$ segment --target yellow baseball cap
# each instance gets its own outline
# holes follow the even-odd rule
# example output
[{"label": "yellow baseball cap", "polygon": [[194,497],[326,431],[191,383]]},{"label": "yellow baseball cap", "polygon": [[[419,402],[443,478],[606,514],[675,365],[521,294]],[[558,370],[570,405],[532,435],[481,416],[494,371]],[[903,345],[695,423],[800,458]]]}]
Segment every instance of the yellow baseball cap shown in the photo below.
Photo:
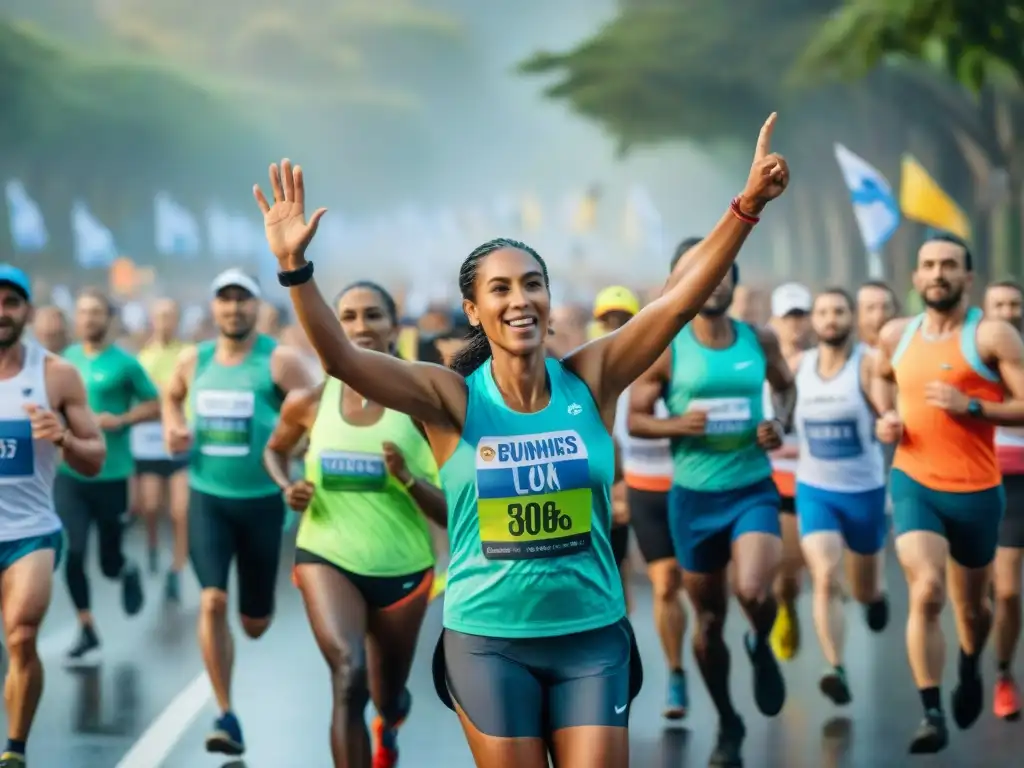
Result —
[{"label": "yellow baseball cap", "polygon": [[599,318],[614,311],[624,312],[634,316],[641,310],[640,301],[634,292],[624,286],[611,286],[600,291],[595,300],[593,310],[593,318]]}]

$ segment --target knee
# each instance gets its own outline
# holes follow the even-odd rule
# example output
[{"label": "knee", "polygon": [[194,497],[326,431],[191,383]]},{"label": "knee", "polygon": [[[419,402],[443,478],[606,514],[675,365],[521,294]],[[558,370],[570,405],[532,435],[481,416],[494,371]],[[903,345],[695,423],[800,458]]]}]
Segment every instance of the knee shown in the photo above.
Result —
[{"label": "knee", "polygon": [[815,592],[818,594],[824,594],[831,598],[837,597],[842,594],[839,565],[837,563],[811,569],[811,577]]},{"label": "knee", "polygon": [[[734,584],[734,592],[737,599],[744,606],[753,605],[763,601],[769,595],[769,586],[757,573],[737,571]],[[790,594],[790,588],[781,588],[777,582],[773,589],[782,599]]]},{"label": "knee", "polygon": [[946,597],[945,588],[945,582],[942,576],[936,572],[928,572],[916,576],[912,581],[910,588],[910,600],[912,608],[929,616],[939,616],[944,606]]},{"label": "knee", "polygon": [[360,718],[369,697],[366,666],[361,652],[355,651],[343,642],[331,642],[323,649],[330,671],[336,701],[345,703],[354,717],[357,713]]},{"label": "knee", "polygon": [[272,616],[257,618],[241,615],[240,620],[243,630],[248,637],[252,639],[259,639],[269,628],[272,620]]},{"label": "knee", "polygon": [[696,620],[697,626],[694,635],[694,644],[700,646],[705,645],[710,641],[722,637],[726,615],[724,611],[704,608],[697,612]]},{"label": "knee", "polygon": [[678,596],[681,585],[681,577],[678,569],[674,564],[669,567],[663,567],[650,573],[653,598],[659,602],[670,602],[678,600]]},{"label": "knee", "polygon": [[37,650],[38,624],[18,623],[8,635],[8,653],[12,662],[21,663],[27,663],[37,657]]},{"label": "knee", "polygon": [[227,615],[228,603],[227,594],[221,590],[207,589],[202,591],[200,599],[200,611],[203,616],[210,618],[221,620],[226,620]]}]

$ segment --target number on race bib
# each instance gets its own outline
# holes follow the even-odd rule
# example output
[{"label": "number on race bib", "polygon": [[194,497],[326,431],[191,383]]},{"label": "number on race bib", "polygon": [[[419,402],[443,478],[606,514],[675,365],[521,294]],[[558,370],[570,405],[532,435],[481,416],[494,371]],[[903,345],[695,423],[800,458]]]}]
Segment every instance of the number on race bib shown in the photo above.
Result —
[{"label": "number on race bib", "polygon": [[18,441],[14,439],[4,438],[6,439],[0,439],[0,460],[11,460],[15,459],[17,455]]}]

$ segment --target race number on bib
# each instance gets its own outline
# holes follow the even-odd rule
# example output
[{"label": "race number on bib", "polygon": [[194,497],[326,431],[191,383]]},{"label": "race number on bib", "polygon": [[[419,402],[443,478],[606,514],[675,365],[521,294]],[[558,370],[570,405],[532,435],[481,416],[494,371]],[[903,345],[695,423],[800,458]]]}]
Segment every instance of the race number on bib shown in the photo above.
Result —
[{"label": "race number on bib", "polygon": [[478,491],[478,513],[481,542],[484,557],[495,560],[518,560],[566,556],[588,550],[591,543],[592,496],[586,447],[577,432],[569,430],[505,438],[482,438],[477,445],[476,472]]},{"label": "race number on bib", "polygon": [[170,458],[165,446],[162,424],[158,422],[146,422],[133,425],[130,433],[131,451],[134,459],[144,461],[164,460]]},{"label": "race number on bib", "polygon": [[247,456],[251,450],[252,428],[255,400],[254,393],[241,391],[204,390],[196,394],[196,436],[201,453],[208,456],[235,457]]},{"label": "race number on bib", "polygon": [[326,491],[335,492],[364,492],[381,491],[386,487],[387,471],[383,456],[374,454],[340,451],[321,451],[320,456],[321,478],[321,488]]},{"label": "race number on bib", "polygon": [[705,411],[707,419],[703,442],[708,450],[727,452],[735,451],[748,446],[754,441],[756,434],[756,426],[752,421],[751,405],[749,398],[709,398],[691,400],[687,410]]},{"label": "race number on bib", "polygon": [[35,471],[31,425],[28,420],[0,420],[0,483],[6,480],[15,480],[33,476]]},{"label": "race number on bib", "polygon": [[855,419],[839,420],[814,420],[806,419],[802,426],[810,454],[815,459],[833,461],[855,458],[863,455],[864,451]]}]

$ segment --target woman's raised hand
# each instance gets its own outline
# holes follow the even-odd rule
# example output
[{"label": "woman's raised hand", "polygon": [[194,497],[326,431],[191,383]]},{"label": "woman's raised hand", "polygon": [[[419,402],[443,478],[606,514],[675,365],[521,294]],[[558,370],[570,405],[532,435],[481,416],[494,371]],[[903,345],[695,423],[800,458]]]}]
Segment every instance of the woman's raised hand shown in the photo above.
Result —
[{"label": "woman's raised hand", "polygon": [[269,204],[258,184],[253,186],[253,194],[263,214],[266,237],[270,248],[284,270],[291,270],[301,265],[305,251],[316,232],[320,220],[327,208],[318,208],[306,222],[304,204],[305,195],[303,174],[300,166],[292,166],[290,160],[284,159],[279,166],[273,163],[268,170],[274,200],[273,205]]},{"label": "woman's raised hand", "polygon": [[742,212],[757,216],[768,203],[781,195],[789,184],[789,172],[788,165],[784,157],[771,151],[770,147],[772,135],[778,114],[772,112],[762,127],[758,138],[751,170],[744,190],[741,194],[739,202]]}]

